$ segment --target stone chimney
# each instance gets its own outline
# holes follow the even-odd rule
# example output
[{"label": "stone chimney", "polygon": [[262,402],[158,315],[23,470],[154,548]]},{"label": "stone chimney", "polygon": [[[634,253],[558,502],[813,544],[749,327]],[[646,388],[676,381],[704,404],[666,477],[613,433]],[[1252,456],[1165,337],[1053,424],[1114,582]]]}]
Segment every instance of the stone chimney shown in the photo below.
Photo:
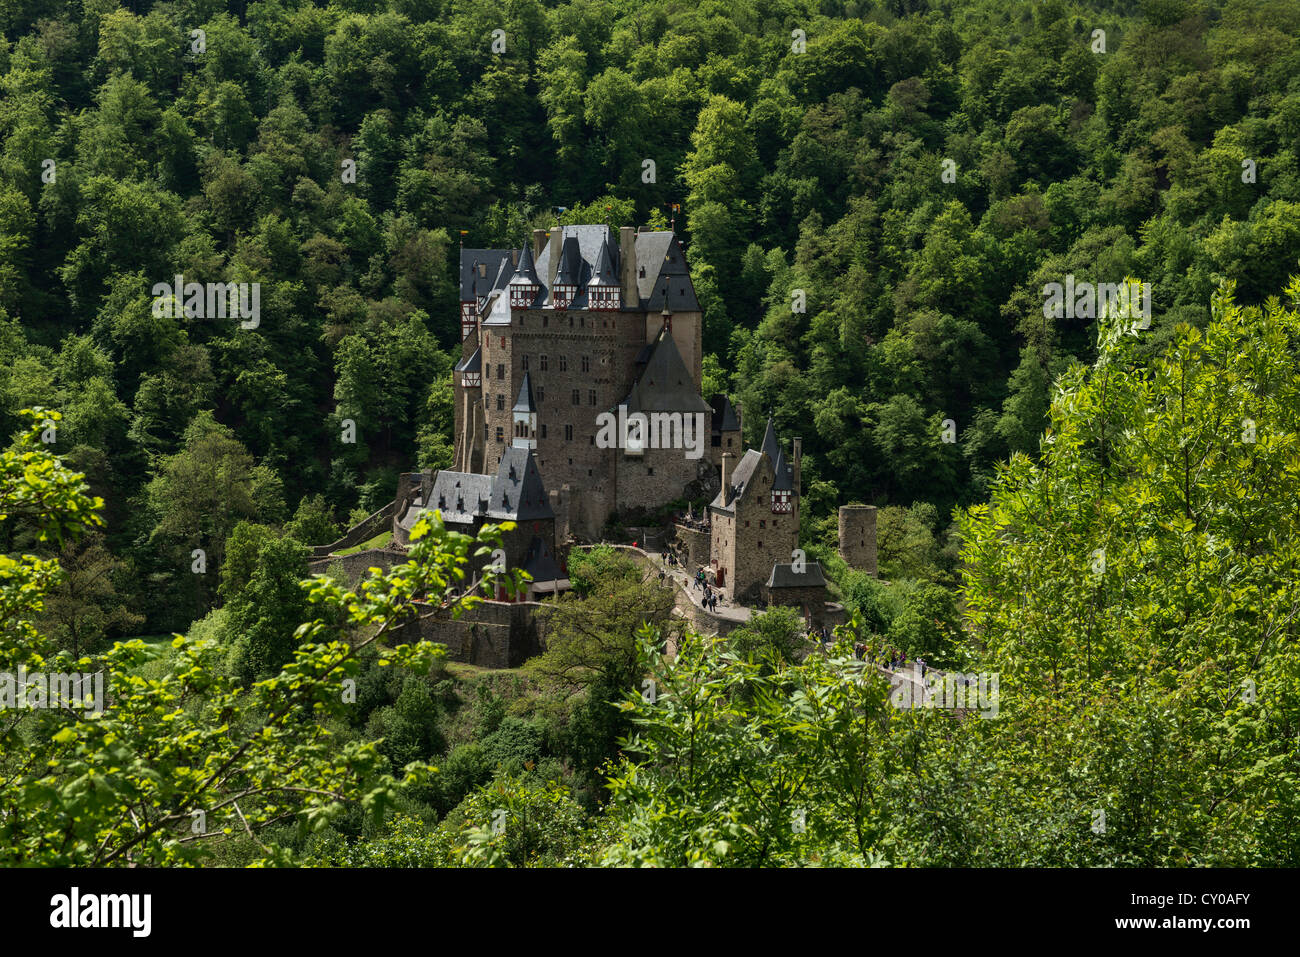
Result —
[{"label": "stone chimney", "polygon": [[556,223],[550,231],[548,275],[545,281],[548,289],[553,289],[560,259],[563,234],[563,227]]},{"label": "stone chimney", "polygon": [[793,442],[793,492],[792,496],[793,502],[792,512],[796,536],[800,526],[799,521],[801,493],[801,437],[794,437]]},{"label": "stone chimney", "polygon": [[547,231],[543,229],[535,229],[532,231],[533,243],[533,250],[534,262],[540,257],[546,237]]},{"label": "stone chimney", "polygon": [[731,497],[729,486],[728,484],[734,469],[734,461],[735,457],[733,453],[728,451],[723,453],[722,457],[721,474],[721,480],[723,500],[723,504],[729,504]]},{"label": "stone chimney", "polygon": [[622,301],[624,308],[637,308],[640,300],[637,281],[638,273],[635,244],[636,240],[636,230],[631,227],[621,227],[620,232],[620,271],[622,291]]}]

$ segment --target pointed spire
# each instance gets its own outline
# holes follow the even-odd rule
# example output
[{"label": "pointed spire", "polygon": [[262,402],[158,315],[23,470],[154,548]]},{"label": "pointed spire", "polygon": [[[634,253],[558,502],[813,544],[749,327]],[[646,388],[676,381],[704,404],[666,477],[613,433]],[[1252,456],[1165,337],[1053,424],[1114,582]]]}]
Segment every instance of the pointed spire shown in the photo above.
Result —
[{"label": "pointed spire", "polygon": [[536,404],[533,395],[529,373],[525,371],[516,403],[512,408],[512,412],[521,412],[532,413],[536,412]]},{"label": "pointed spire", "polygon": [[526,244],[522,249],[514,275],[510,281],[511,285],[540,285],[535,269],[531,246]]},{"label": "pointed spire", "polygon": [[602,240],[596,260],[593,274],[587,285],[598,285],[617,286],[621,283],[614,267],[607,237]]},{"label": "pointed spire", "polygon": [[582,262],[579,244],[575,237],[570,237],[563,242],[555,283],[569,285],[578,285]]},{"label": "pointed spire", "polygon": [[766,453],[772,462],[774,467],[781,455],[780,445],[775,432],[773,418],[769,415],[766,426],[766,430],[760,447],[762,452]]},{"label": "pointed spire", "polygon": [[769,416],[761,449],[771,459],[774,475],[772,491],[790,491],[793,487],[793,469],[787,462],[775,432],[773,418]]}]

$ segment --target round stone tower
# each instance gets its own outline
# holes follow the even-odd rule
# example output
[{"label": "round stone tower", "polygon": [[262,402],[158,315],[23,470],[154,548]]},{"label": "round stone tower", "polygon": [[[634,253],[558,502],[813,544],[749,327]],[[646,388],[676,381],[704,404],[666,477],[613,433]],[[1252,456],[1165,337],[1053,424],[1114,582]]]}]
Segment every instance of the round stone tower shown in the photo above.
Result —
[{"label": "round stone tower", "polygon": [[876,531],[876,507],[867,505],[849,505],[838,508],[839,554],[851,568],[864,571],[878,578]]}]

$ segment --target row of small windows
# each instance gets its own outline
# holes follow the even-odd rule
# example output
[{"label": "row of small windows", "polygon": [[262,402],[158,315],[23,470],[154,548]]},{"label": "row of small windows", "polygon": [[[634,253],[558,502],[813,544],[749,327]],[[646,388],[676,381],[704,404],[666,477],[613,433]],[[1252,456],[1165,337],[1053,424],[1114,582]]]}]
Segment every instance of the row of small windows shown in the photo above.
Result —
[{"label": "row of small windows", "polygon": [[[570,442],[574,440],[574,426],[570,424],[564,426],[564,436],[565,440]],[[501,444],[504,440],[504,432],[503,427],[498,426],[495,430],[495,441]],[[540,437],[544,439],[548,438],[548,428],[546,424],[540,424]],[[489,438],[491,426],[485,423],[485,440]],[[595,435],[589,436],[589,444],[595,445]],[[521,437],[527,437],[520,433],[516,433]]]},{"label": "row of small windows", "polygon": [[[581,389],[572,389],[572,405],[577,406],[581,404]],[[594,407],[597,403],[597,392],[594,388],[588,391],[588,404]]]}]

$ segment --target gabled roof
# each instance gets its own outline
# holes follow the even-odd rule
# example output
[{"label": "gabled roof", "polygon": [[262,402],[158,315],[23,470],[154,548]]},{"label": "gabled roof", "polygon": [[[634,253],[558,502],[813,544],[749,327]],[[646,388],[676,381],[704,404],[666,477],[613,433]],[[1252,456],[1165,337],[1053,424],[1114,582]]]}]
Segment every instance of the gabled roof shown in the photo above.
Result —
[{"label": "gabled roof", "polygon": [[729,398],[724,394],[716,394],[710,401],[712,412],[712,431],[716,433],[723,432],[732,432],[740,430],[739,418]]},{"label": "gabled roof", "polygon": [[[672,231],[646,231],[636,233],[637,282],[639,296],[647,310],[662,311],[665,307],[672,312],[698,311],[700,307],[693,288],[681,245]],[[644,266],[645,276],[639,275]]]},{"label": "gabled roof", "polygon": [[549,499],[538,469],[534,450],[508,447],[504,451],[492,484],[492,493],[489,509],[489,516],[494,519],[526,520],[554,518],[554,513],[549,504]]},{"label": "gabled roof", "polygon": [[629,412],[708,412],[712,409],[699,393],[671,334],[666,330],[661,330],[626,402]]},{"label": "gabled roof", "polygon": [[442,470],[436,474],[427,504],[417,497],[401,523],[404,528],[412,528],[422,509],[440,509],[446,522],[471,525],[476,519],[497,521],[508,520],[516,521],[554,518],[547,493],[540,475],[533,450],[509,447],[504,452],[496,474],[490,475]]},{"label": "gabled roof", "polygon": [[711,507],[724,512],[734,512],[736,500],[743,496],[761,460],[761,452],[751,449],[746,451],[733,471],[728,477],[727,484],[712,501]]},{"label": "gabled roof", "polygon": [[532,413],[537,411],[535,401],[533,395],[529,373],[525,371],[521,386],[517,400],[512,408],[512,412],[519,412]]},{"label": "gabled roof", "polygon": [[772,588],[825,587],[826,583],[822,570],[818,562],[806,562],[803,573],[795,573],[793,563],[778,563],[774,565],[765,586]]},{"label": "gabled roof", "polygon": [[444,521],[462,524],[472,523],[476,517],[485,515],[490,504],[492,476],[443,470],[438,472],[433,484],[428,503],[418,499],[414,504],[422,508],[411,507],[407,514],[412,526],[421,508],[441,510]]},{"label": "gabled roof", "polygon": [[460,253],[460,300],[466,302],[485,295],[494,287],[504,261],[509,261],[510,254],[509,250],[477,249],[461,248]]},{"label": "gabled roof", "polygon": [[[610,241],[611,232],[608,226],[601,224],[585,224],[552,227],[561,229],[561,266],[571,240],[576,240],[577,250],[577,267],[579,271],[579,284],[586,284],[588,272],[598,260],[602,245],[610,245],[615,251],[615,256],[610,260],[615,269],[615,280],[617,284],[617,245]],[[550,276],[552,271],[551,254],[551,244],[546,243],[536,261],[536,268],[539,276]]]}]

